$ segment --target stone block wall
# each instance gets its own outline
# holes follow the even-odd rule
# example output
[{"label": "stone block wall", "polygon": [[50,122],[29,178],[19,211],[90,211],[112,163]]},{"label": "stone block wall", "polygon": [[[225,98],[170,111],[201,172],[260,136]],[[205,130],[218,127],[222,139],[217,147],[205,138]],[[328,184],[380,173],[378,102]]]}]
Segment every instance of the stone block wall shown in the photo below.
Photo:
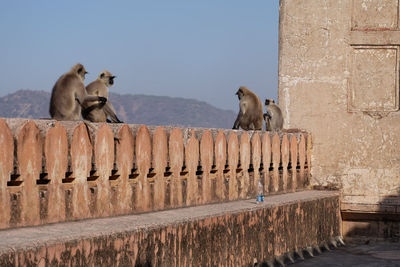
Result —
[{"label": "stone block wall", "polygon": [[0,228],[16,227],[82,219],[146,212],[180,207],[222,202],[255,197],[259,178],[262,182],[265,194],[273,194],[302,190],[308,183],[310,175],[311,136],[304,132],[288,132],[282,133],[258,132],[209,129],[187,129],[168,127],[148,127],[143,125],[109,124],[93,124],[89,129],[83,122],[59,122],[48,120],[0,119]]},{"label": "stone block wall", "polygon": [[313,134],[312,174],[311,185],[318,187],[339,188],[343,194],[342,212],[400,214],[400,134],[399,89],[400,8],[398,0],[332,0],[320,1],[298,0],[280,0],[279,103],[286,119],[285,127],[305,129]]}]

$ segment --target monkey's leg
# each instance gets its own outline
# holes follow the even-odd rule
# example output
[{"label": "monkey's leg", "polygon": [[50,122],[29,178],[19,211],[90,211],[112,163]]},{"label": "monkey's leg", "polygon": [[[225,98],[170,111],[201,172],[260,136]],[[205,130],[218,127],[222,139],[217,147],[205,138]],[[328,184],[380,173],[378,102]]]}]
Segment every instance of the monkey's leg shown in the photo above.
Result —
[{"label": "monkey's leg", "polygon": [[246,130],[251,130],[249,126],[250,125],[245,125],[241,124],[241,127],[242,129],[248,131]]},{"label": "monkey's leg", "polygon": [[110,102],[108,102],[104,105],[103,109],[106,115],[110,117],[111,118],[111,122],[116,123],[123,123],[123,122],[119,120],[116,114],[115,110]]},{"label": "monkey's leg", "polygon": [[266,129],[266,131],[270,131],[272,130],[271,126],[271,122],[269,117],[265,116],[264,117]]},{"label": "monkey's leg", "polygon": [[263,118],[260,118],[253,123],[254,129],[255,130],[259,131],[262,130],[263,130],[263,125],[264,121]]},{"label": "monkey's leg", "polygon": [[90,113],[94,110],[97,109],[101,109],[106,104],[104,103],[96,103],[98,104],[94,104],[86,108],[82,107],[82,112],[81,112],[83,117],[86,118],[87,118]]},{"label": "monkey's leg", "polygon": [[266,123],[266,131],[272,131],[272,129],[271,125],[270,120],[267,120]]},{"label": "monkey's leg", "polygon": [[242,114],[240,111],[235,121],[232,129],[239,129],[240,122],[241,116],[242,118]]}]

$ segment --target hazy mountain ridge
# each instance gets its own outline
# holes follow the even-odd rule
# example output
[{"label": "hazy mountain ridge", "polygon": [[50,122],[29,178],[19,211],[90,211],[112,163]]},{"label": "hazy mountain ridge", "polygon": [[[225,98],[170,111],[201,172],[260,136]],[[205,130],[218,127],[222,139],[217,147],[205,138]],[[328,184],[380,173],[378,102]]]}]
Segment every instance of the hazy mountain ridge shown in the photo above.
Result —
[{"label": "hazy mountain ridge", "polygon": [[[178,98],[165,96],[137,95],[126,94],[122,95],[114,93],[110,93],[110,100],[116,110],[117,116],[123,121],[127,123],[154,125],[168,125],[198,127],[217,128],[231,128],[234,122],[236,114],[232,111],[219,109],[207,103],[193,99]],[[11,117],[32,118],[36,119],[41,118],[50,118],[49,109],[50,93],[45,91],[23,90],[19,90],[0,98],[0,117]]]}]

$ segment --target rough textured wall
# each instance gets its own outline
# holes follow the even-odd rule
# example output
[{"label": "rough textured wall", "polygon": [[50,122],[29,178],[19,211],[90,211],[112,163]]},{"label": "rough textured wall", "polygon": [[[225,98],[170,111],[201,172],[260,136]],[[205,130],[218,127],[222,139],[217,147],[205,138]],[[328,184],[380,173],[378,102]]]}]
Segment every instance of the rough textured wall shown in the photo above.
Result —
[{"label": "rough textured wall", "polygon": [[325,191],[304,191],[266,197],[264,203],[256,204],[254,200],[246,200],[141,214],[54,224],[41,226],[2,230],[2,236],[8,237],[0,239],[0,266],[146,266],[181,266],[185,267],[192,266],[255,266],[254,263],[269,262],[258,266],[281,266],[273,263],[275,258],[283,262],[287,255],[294,259],[294,251],[300,256],[306,248],[309,253],[320,251],[320,247],[335,246],[339,240],[339,223],[340,217],[338,193]]},{"label": "rough textured wall", "polygon": [[399,89],[399,48],[400,42],[399,19],[399,0],[330,0],[320,1],[298,0],[280,0],[280,7],[279,101],[286,119],[285,128],[304,128],[313,134],[312,173],[312,185],[338,187],[344,194],[342,209],[370,211],[382,211],[382,206],[392,205],[394,207],[399,205],[400,183],[400,138]]}]

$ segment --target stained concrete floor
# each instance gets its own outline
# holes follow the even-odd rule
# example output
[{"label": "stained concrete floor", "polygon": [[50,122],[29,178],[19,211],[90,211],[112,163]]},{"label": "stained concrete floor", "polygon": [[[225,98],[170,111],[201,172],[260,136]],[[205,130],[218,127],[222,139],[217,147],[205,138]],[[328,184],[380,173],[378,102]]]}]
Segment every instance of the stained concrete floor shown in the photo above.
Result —
[{"label": "stained concrete floor", "polygon": [[367,244],[355,244],[347,243],[346,246],[336,248],[330,251],[323,251],[322,254],[314,253],[314,257],[307,256],[304,260],[297,259],[295,263],[289,265],[295,267],[326,267],[349,266],[385,267],[388,266],[400,266],[400,242],[388,242],[371,242]]}]

